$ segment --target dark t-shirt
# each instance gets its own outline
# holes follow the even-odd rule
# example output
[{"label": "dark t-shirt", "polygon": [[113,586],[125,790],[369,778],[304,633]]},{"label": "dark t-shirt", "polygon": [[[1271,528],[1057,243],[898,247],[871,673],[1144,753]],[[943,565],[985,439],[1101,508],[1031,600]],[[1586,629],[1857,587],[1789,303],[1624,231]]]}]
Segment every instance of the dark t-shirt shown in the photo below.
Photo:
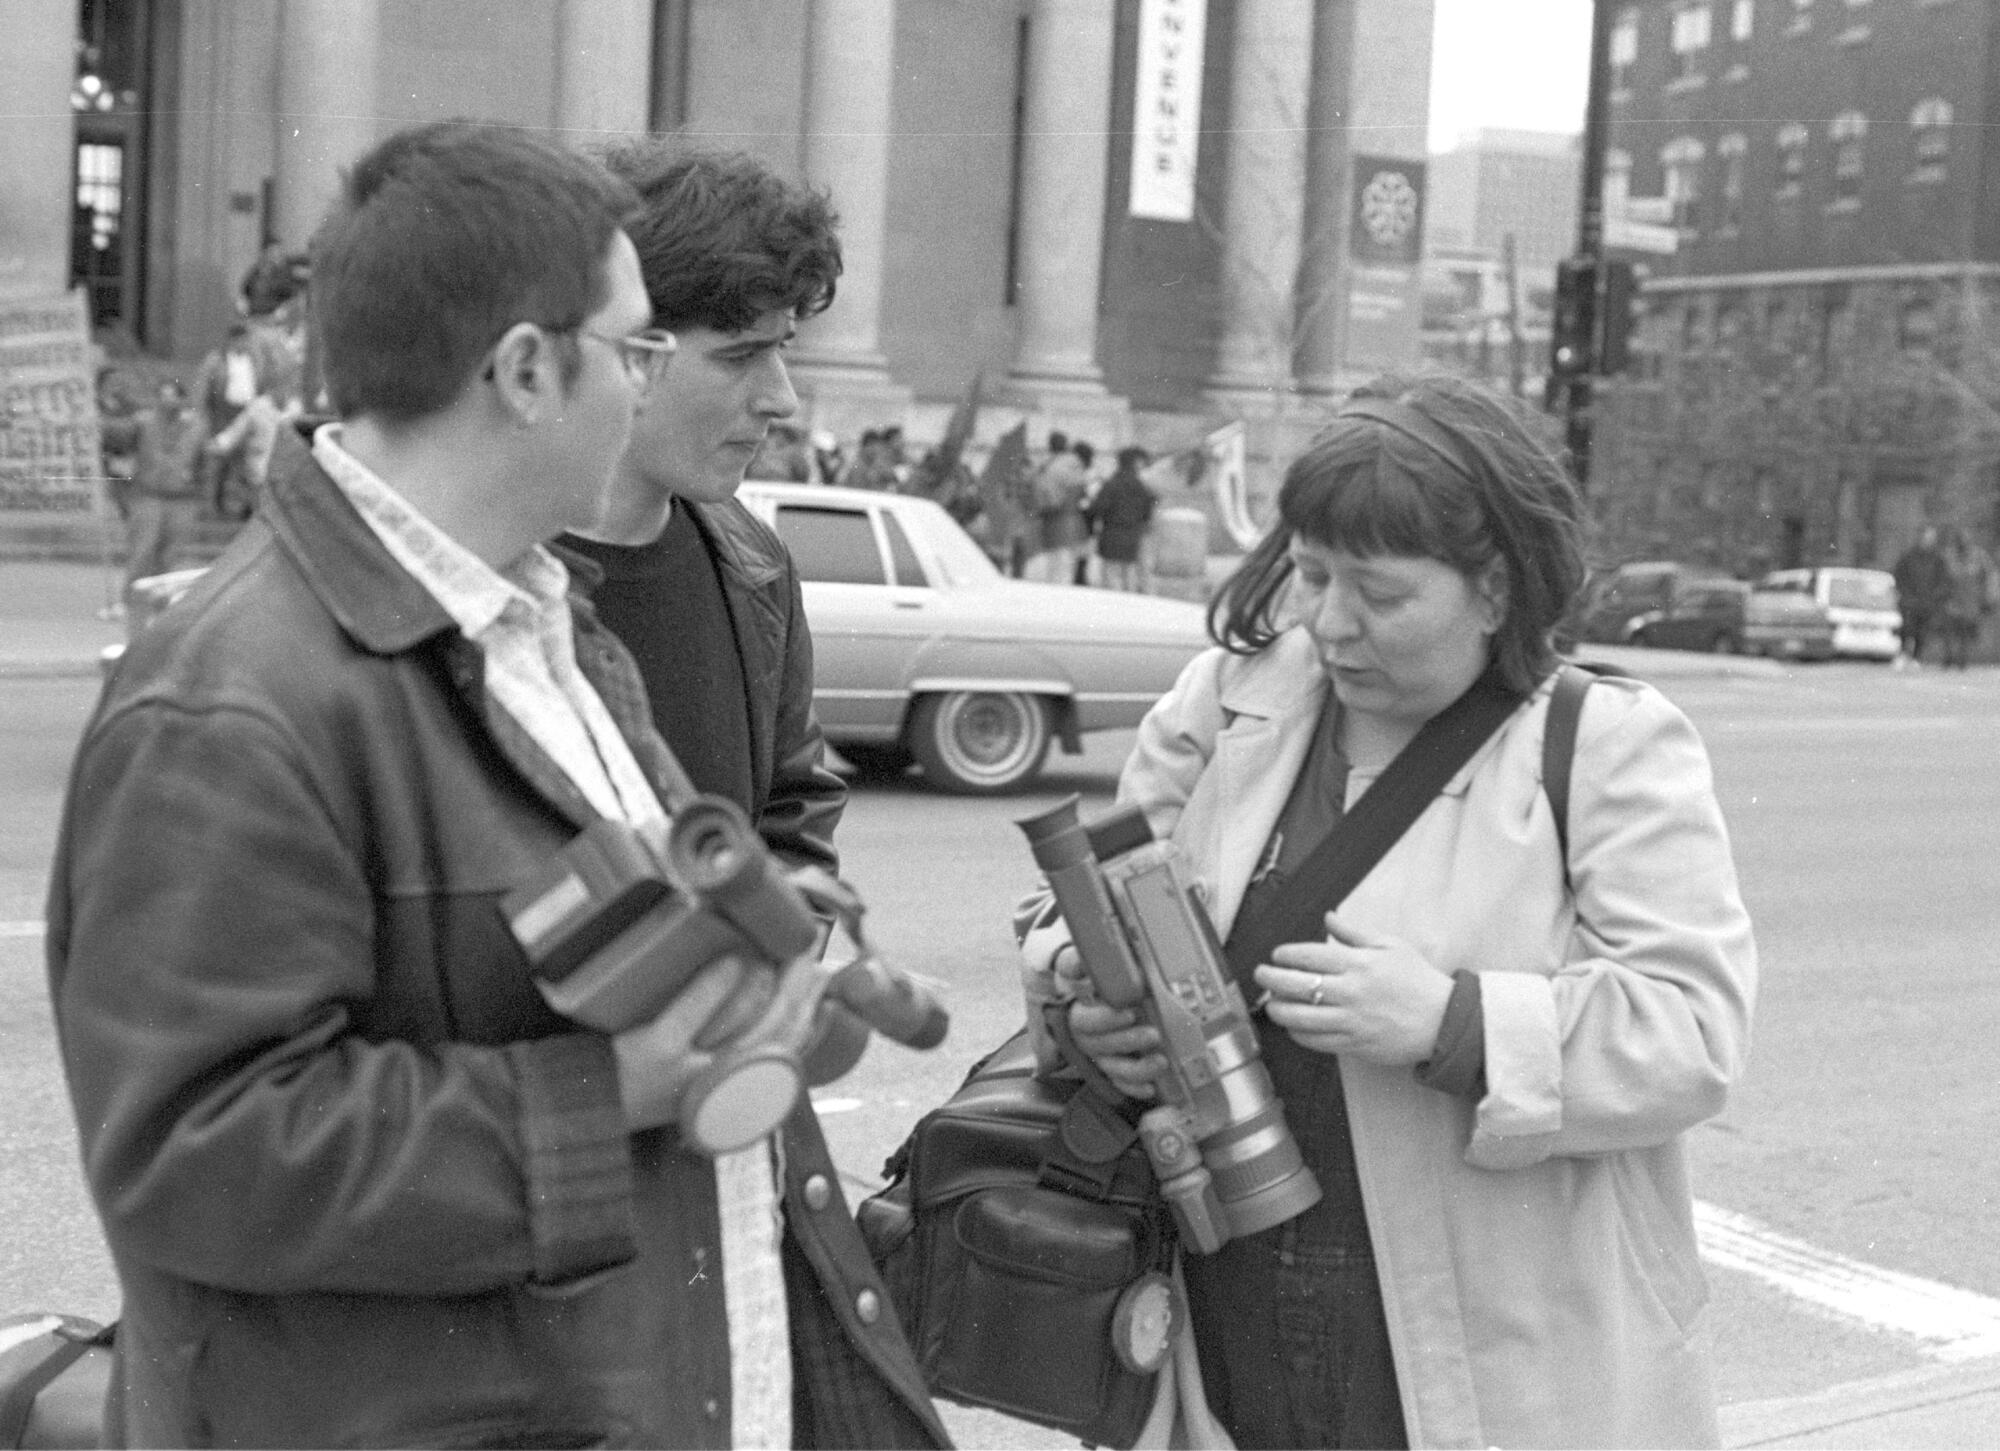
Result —
[{"label": "dark t-shirt", "polygon": [[563,544],[598,563],[606,577],[591,597],[601,620],[632,652],[647,690],[657,728],[698,789],[730,798],[755,817],[749,713],[741,658],[716,563],[687,509],[677,507],[658,540],[631,547],[564,535]]}]

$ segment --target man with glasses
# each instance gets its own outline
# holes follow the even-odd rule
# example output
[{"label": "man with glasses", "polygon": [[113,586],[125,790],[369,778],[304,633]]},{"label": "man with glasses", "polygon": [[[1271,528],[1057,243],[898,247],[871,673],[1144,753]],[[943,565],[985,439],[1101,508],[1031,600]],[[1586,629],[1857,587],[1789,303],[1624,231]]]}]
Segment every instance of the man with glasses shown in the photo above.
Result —
[{"label": "man with glasses", "polygon": [[[769,1142],[709,1160],[678,1152],[657,1103],[688,1064],[690,1032],[673,1011],[618,1035],[581,1030],[546,1006],[497,904],[591,823],[608,819],[658,840],[668,765],[629,658],[568,588],[568,570],[542,541],[597,520],[646,386],[673,346],[653,317],[629,235],[633,193],[594,162],[521,132],[443,122],[394,135],[356,163],[313,247],[312,310],[337,423],[279,442],[266,505],[185,599],[133,643],[80,743],[52,876],[47,947],[58,1033],[91,1185],[124,1295],[109,1427],[112,1445],[789,1445],[785,1278]],[[713,1234],[720,1202],[734,1233]]]},{"label": "man with glasses", "polygon": [[[787,181],[749,156],[692,152],[649,138],[614,150],[604,159],[641,196],[641,212],[629,225],[656,323],[673,331],[680,347],[653,384],[619,465],[604,519],[561,542],[602,571],[590,594],[598,618],[629,647],[644,678],[656,725],[697,786],[738,802],[777,857],[793,866],[837,867],[832,834],[846,801],[845,785],[828,767],[812,700],[812,654],[795,567],[782,542],[734,497],[769,428],[798,411],[783,355],[800,322],[830,305],[841,266],[835,216],[826,198]],[[781,1131],[785,1241],[796,1445],[889,1447],[942,1445],[945,1434],[852,1218],[812,1105],[803,1100]],[[679,1292],[692,1315],[717,1294],[713,1281],[693,1277]],[[726,1204],[715,1233],[730,1233]]]}]

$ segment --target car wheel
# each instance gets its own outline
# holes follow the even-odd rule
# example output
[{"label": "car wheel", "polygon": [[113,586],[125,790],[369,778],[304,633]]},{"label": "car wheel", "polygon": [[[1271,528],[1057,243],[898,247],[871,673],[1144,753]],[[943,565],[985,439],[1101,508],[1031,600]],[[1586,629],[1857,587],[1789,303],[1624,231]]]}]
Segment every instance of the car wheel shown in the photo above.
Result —
[{"label": "car wheel", "polygon": [[909,749],[900,743],[854,743],[850,744],[836,744],[834,748],[842,759],[855,769],[856,774],[866,778],[883,779],[897,777],[912,764],[913,756]]},{"label": "car wheel", "polygon": [[914,753],[927,778],[942,789],[967,794],[998,792],[1020,785],[1038,773],[1052,740],[1050,712],[1039,697],[1022,692],[951,692],[921,697],[913,716],[910,738]]}]

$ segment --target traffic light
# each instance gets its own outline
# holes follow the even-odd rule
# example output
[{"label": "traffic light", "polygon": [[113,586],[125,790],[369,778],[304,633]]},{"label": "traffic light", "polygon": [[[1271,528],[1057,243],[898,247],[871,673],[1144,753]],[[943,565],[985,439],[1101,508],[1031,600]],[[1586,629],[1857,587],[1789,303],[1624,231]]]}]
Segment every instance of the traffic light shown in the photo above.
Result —
[{"label": "traffic light", "polygon": [[1599,306],[1602,323],[1597,372],[1606,376],[1624,373],[1630,365],[1632,340],[1643,314],[1637,269],[1631,261],[1620,259],[1608,259],[1603,262],[1603,281]]},{"label": "traffic light", "polygon": [[1590,258],[1574,257],[1558,261],[1551,327],[1550,373],[1548,383],[1549,407],[1559,407],[1572,385],[1587,379],[1592,371],[1594,326],[1596,314],[1596,266]]}]

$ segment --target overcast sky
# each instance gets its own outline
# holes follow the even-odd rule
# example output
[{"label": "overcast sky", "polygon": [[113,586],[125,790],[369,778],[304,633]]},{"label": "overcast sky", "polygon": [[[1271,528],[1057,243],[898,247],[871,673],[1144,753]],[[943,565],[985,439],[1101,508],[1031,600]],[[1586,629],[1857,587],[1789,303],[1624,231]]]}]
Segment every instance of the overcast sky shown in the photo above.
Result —
[{"label": "overcast sky", "polygon": [[1580,133],[1586,96],[1591,0],[1436,0],[1429,141],[1431,151],[1450,150],[1463,130],[1490,127]]}]

